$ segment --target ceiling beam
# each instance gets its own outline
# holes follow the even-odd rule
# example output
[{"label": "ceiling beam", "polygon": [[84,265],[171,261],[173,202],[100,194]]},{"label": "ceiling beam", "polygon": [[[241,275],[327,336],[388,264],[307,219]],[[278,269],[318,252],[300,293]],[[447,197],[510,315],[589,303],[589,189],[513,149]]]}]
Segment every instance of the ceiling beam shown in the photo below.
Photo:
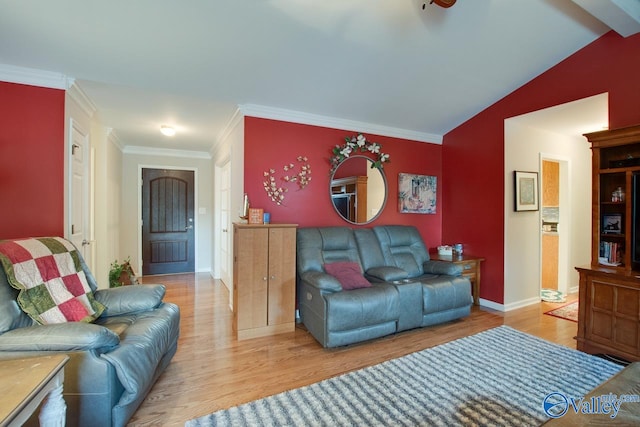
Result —
[{"label": "ceiling beam", "polygon": [[572,0],[574,2],[622,36],[627,37],[640,32],[640,0]]}]

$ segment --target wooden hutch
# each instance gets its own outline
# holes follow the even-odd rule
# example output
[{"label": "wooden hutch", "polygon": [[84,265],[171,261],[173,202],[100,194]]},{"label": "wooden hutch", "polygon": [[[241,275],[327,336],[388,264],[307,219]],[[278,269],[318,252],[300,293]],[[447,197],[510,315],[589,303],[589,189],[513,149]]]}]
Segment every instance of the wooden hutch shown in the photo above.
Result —
[{"label": "wooden hutch", "polygon": [[592,154],[592,227],[591,266],[577,267],[580,276],[579,291],[579,311],[577,348],[588,353],[602,353],[618,356],[630,361],[640,360],[640,262],[640,196],[639,188],[640,182],[640,125],[585,134],[591,144]]}]

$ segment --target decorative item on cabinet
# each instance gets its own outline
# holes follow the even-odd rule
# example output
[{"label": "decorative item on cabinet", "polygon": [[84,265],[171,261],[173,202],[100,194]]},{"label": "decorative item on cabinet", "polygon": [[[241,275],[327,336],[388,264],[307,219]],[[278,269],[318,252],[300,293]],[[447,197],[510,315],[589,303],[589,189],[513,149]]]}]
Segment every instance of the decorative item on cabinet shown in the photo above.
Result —
[{"label": "decorative item on cabinet", "polygon": [[271,224],[255,225],[234,223],[233,268],[233,326],[239,340],[295,331],[295,314],[296,230],[297,224]]},{"label": "decorative item on cabinet", "polygon": [[249,209],[248,222],[250,224],[263,224],[264,216],[263,217],[264,210],[260,208],[251,208]]}]

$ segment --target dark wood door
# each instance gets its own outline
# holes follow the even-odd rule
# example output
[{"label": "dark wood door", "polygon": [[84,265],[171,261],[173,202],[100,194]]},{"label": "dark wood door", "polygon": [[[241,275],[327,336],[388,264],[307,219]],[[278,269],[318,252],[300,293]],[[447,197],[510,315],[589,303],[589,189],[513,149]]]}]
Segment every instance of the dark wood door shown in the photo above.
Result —
[{"label": "dark wood door", "polygon": [[142,200],[143,221],[142,232],[143,275],[189,272],[195,272],[194,215],[194,171],[151,169],[144,168],[142,172],[143,183]]}]

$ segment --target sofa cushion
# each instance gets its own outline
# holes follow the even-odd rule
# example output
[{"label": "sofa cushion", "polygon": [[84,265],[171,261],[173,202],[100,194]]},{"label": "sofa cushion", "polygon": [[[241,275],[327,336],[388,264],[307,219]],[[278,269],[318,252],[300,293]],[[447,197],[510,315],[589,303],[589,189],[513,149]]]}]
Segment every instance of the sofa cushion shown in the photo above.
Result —
[{"label": "sofa cushion", "polygon": [[88,283],[80,262],[80,258],[73,244],[66,239],[51,237],[47,238],[11,240],[0,242],[0,261],[4,268],[8,281],[14,288],[19,289],[18,302],[23,311],[40,324],[64,323],[70,321],[81,321],[90,322],[96,319],[106,308],[94,299],[93,292]]},{"label": "sofa cushion", "polygon": [[165,285],[143,284],[140,285],[128,286],[97,290],[94,294],[96,299],[107,307],[103,313],[104,317],[135,313],[152,310],[156,308],[162,303],[166,290]]},{"label": "sofa cushion", "polygon": [[355,262],[360,263],[357,246],[352,230],[347,227],[323,227],[319,228],[299,228],[297,231],[297,271],[299,275],[305,272],[312,271],[323,271],[323,265],[327,263],[340,262]]},{"label": "sofa cushion", "polygon": [[454,309],[464,307],[469,307],[473,302],[469,279],[461,277],[452,277],[438,276],[431,278],[423,277],[420,281],[423,285],[423,313],[425,315]]},{"label": "sofa cushion", "polygon": [[378,324],[398,319],[400,311],[397,289],[389,285],[383,284],[366,288],[358,289],[347,292],[338,292],[325,295],[326,303],[326,316],[327,328],[330,332],[351,330]]},{"label": "sofa cushion", "polygon": [[118,378],[125,389],[118,403],[119,407],[133,402],[142,393],[149,389],[154,379],[153,374],[164,356],[175,343],[179,334],[180,315],[178,306],[171,303],[164,303],[155,309],[135,314],[100,318],[96,322],[118,335],[120,340],[121,344],[108,353],[101,354],[100,357],[109,361],[115,368]]},{"label": "sofa cushion", "polygon": [[66,352],[92,350],[101,350],[112,348],[118,345],[120,341],[117,335],[109,329],[95,324],[78,322],[73,322],[64,324],[38,325],[14,329],[0,335],[0,351],[6,352],[11,351],[55,351]]},{"label": "sofa cushion", "polygon": [[425,273],[428,273],[440,275],[460,276],[462,272],[462,266],[460,265],[449,262],[433,260],[430,260],[423,263],[423,269]]},{"label": "sofa cushion", "polygon": [[352,230],[357,243],[358,251],[362,265],[364,271],[368,273],[370,269],[383,267],[391,265],[383,256],[378,239],[371,228],[358,228]]},{"label": "sofa cushion", "polygon": [[337,262],[333,263],[324,264],[324,268],[327,273],[335,277],[340,283],[344,291],[345,290],[352,290],[371,286],[370,282],[366,280],[361,271],[361,268],[359,264],[354,262]]},{"label": "sofa cushion", "polygon": [[403,269],[395,267],[374,267],[376,268],[371,268],[366,271],[367,275],[373,278],[381,281],[390,282],[406,279],[408,277],[408,273]]},{"label": "sofa cushion", "polygon": [[423,274],[423,263],[429,260],[429,256],[421,236],[416,227],[411,226],[389,225],[373,227],[373,230],[379,242],[383,256],[388,264],[405,270],[410,278],[419,276]]}]

